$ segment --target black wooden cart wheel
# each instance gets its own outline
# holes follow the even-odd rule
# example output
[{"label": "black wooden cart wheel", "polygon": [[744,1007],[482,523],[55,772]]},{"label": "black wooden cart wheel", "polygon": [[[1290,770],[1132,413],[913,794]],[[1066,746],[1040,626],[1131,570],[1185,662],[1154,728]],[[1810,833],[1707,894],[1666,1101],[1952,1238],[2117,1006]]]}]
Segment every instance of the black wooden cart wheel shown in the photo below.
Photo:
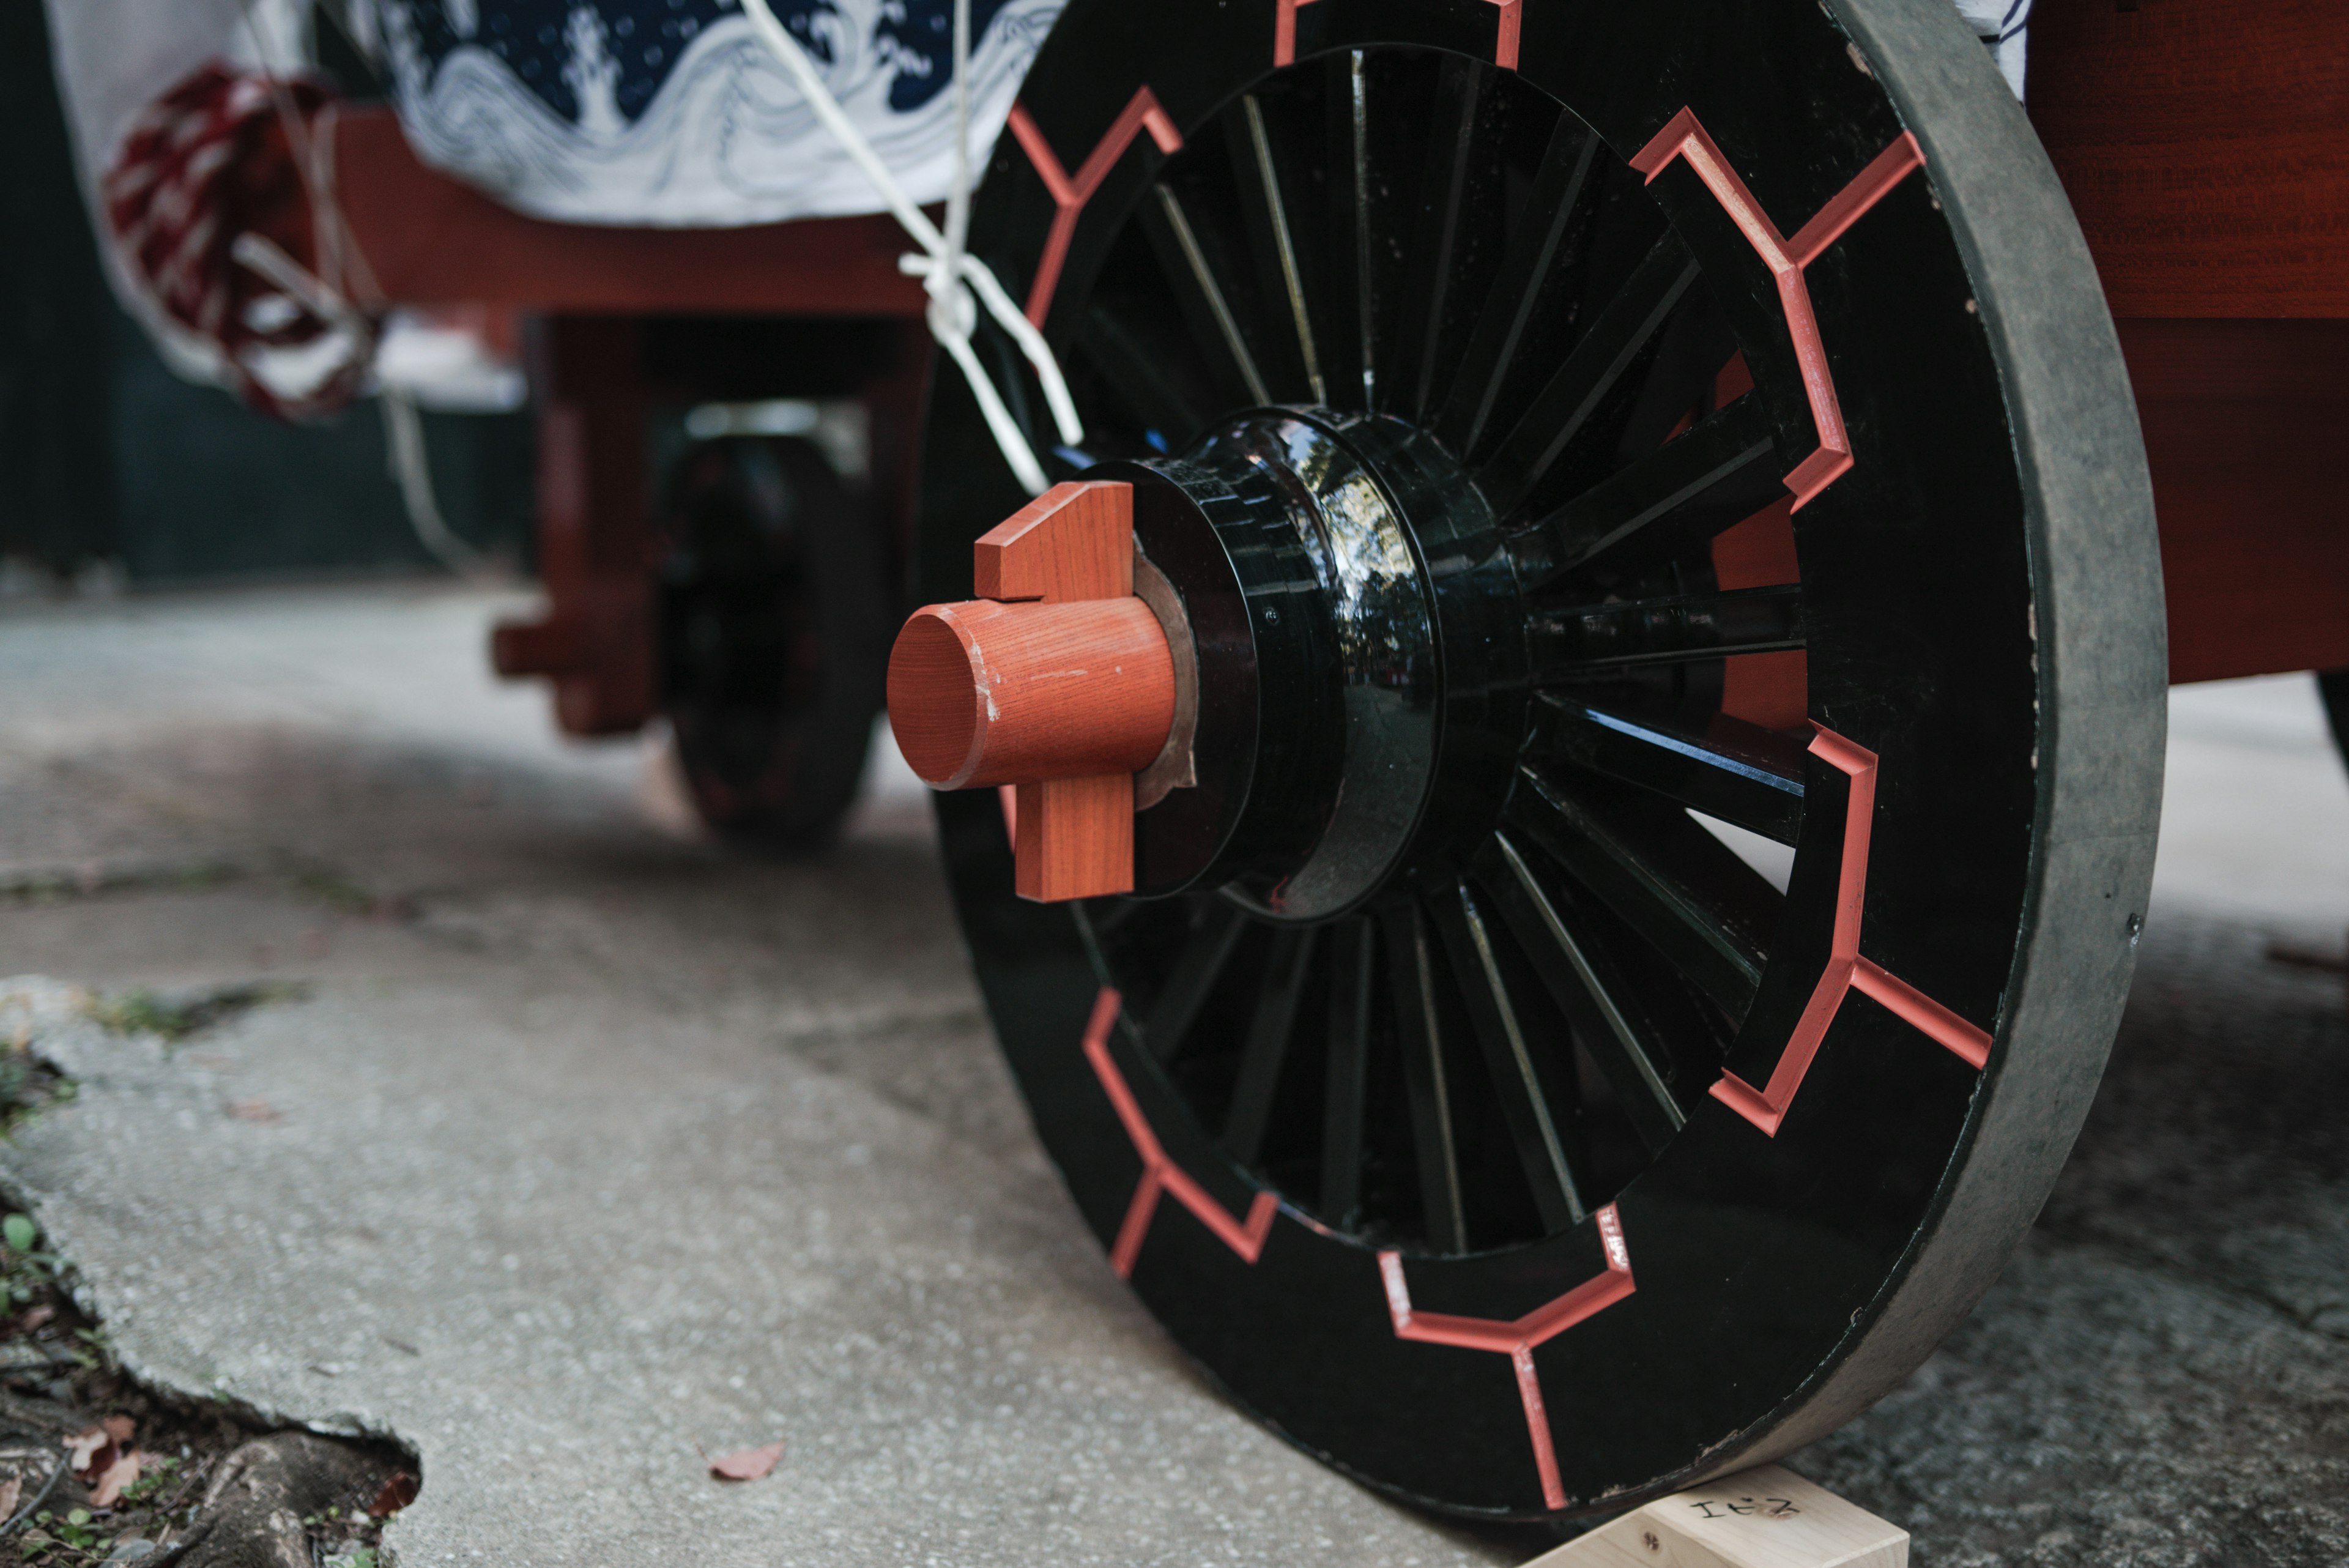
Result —
[{"label": "black wooden cart wheel", "polygon": [[[1089,433],[1059,471],[1132,481],[1140,546],[1181,595],[1199,658],[1196,782],[1137,817],[1137,897],[1059,909],[1019,904],[993,795],[940,798],[950,870],[983,986],[1043,1138],[1118,1271],[1216,1380],[1296,1443],[1380,1488],[1452,1511],[1525,1518],[1619,1506],[1819,1437],[1902,1378],[1977,1299],[2040,1204],[2085,1111],[2118,1015],[2150,871],[2163,718],[2158,576],[2143,460],[2110,326],[2076,228],[2017,107],[1955,16],[1917,0],[1073,0],[1039,58],[984,183],[973,243],[1040,320],[1069,371]],[[1019,505],[968,394],[941,383],[927,440],[924,597],[968,597],[972,538]],[[999,342],[996,359],[1048,443],[1040,400]]]},{"label": "black wooden cart wheel", "polygon": [[662,707],[672,726],[680,772],[699,815],[719,835],[752,848],[792,854],[828,843],[855,797],[882,696],[890,609],[880,533],[815,446],[789,438],[728,438],[694,443],[679,455],[668,477],[663,516],[664,555],[658,570]]},{"label": "black wooden cart wheel", "polygon": [[2349,764],[2349,669],[2319,672],[2317,677],[2320,698],[2324,709],[2332,735],[2345,764]]}]

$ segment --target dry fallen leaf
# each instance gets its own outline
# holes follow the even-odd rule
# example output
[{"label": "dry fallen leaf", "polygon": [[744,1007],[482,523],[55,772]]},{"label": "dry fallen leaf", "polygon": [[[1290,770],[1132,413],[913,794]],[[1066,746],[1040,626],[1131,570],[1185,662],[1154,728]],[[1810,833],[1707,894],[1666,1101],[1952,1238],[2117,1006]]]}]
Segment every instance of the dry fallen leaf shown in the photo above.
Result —
[{"label": "dry fallen leaf", "polygon": [[265,1098],[254,1097],[232,1102],[226,1106],[230,1115],[239,1119],[260,1124],[276,1123],[284,1119],[283,1114],[273,1106]]},{"label": "dry fallen leaf", "polygon": [[100,1425],[110,1438],[119,1445],[129,1444],[135,1435],[135,1425],[131,1417],[119,1414],[103,1418]]},{"label": "dry fallen leaf", "polygon": [[709,1461],[712,1477],[720,1480],[744,1481],[763,1478],[774,1469],[784,1450],[785,1443],[779,1441],[769,1445],[740,1450]]},{"label": "dry fallen leaf", "polygon": [[124,1490],[139,1479],[142,1464],[142,1455],[137,1449],[119,1452],[91,1483],[88,1505],[94,1509],[109,1509],[119,1499]]},{"label": "dry fallen leaf", "polygon": [[12,1477],[0,1483],[0,1519],[13,1516],[16,1511],[23,1489],[21,1478]]},{"label": "dry fallen leaf", "polygon": [[419,1492],[419,1483],[415,1477],[405,1472],[396,1472],[384,1485],[368,1511],[372,1517],[383,1518],[398,1511],[413,1502]]},{"label": "dry fallen leaf", "polygon": [[17,1332],[23,1334],[28,1334],[51,1321],[56,1315],[56,1308],[52,1303],[43,1303],[34,1306],[25,1313],[18,1322]]},{"label": "dry fallen leaf", "polygon": [[96,1425],[63,1439],[71,1468],[78,1474],[89,1470],[99,1450],[110,1447],[115,1441],[104,1425]]}]

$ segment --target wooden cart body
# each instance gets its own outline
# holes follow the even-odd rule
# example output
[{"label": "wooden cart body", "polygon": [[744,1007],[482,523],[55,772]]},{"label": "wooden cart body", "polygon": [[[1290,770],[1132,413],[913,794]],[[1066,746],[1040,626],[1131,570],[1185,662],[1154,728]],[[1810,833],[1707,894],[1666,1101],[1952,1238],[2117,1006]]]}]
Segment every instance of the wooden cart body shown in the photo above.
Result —
[{"label": "wooden cart body", "polygon": [[[2100,271],[2137,392],[2159,512],[2173,683],[2349,665],[2349,515],[2334,446],[2349,417],[2349,11],[2332,0],[2277,0],[2254,17],[2213,0],[2041,0],[2033,25],[2029,109],[2072,198]],[[651,716],[657,689],[649,589],[646,410],[657,400],[854,392],[874,403],[874,460],[895,517],[909,516],[925,366],[921,288],[895,265],[907,242],[885,215],[717,230],[590,229],[527,219],[416,161],[388,111],[352,115],[339,130],[340,181],[357,237],[389,297],[405,304],[486,304],[543,317],[531,365],[539,417],[539,559],[551,606],[543,621],[502,629],[495,654],[502,673],[551,677],[564,728],[580,734],[625,732]],[[758,372],[741,364],[680,365],[659,351],[660,323],[711,317],[896,324],[885,354],[857,339],[861,365],[828,364],[822,346]]]},{"label": "wooden cart body", "polygon": [[2170,680],[2179,683],[2278,671],[2349,667],[2349,512],[2336,461],[2349,400],[2339,369],[2349,348],[2349,9],[2324,0],[2283,0],[2251,12],[2203,0],[2042,0],[2033,23],[2030,109],[2095,254],[2136,389],[2157,499],[2168,592]]},{"label": "wooden cart body", "polygon": [[[863,395],[897,518],[923,471],[917,613],[887,680],[910,763],[934,783],[1012,785],[940,797],[940,849],[1000,1044],[1081,1214],[1144,1303],[1226,1390],[1308,1449],[1417,1504],[1516,1519],[1613,1506],[1814,1440],[1892,1387],[1973,1304],[2044,1199],[2089,1105],[2128,990],[2159,826],[2164,608],[2173,682],[2349,665],[2349,534],[2332,483],[2333,351],[2349,317],[2349,15],[2333,0],[2284,0],[2252,18],[2208,0],[2041,1],[2031,106],[2087,243],[2010,97],[1948,15],[1911,0],[1559,6],[1543,36],[1537,1],[1256,6],[1257,54],[1225,50],[1220,0],[1074,0],[1040,51],[973,223],[974,250],[1081,361],[1080,479],[1024,509],[977,400],[942,378],[924,420],[923,306],[880,219],[661,234],[532,223],[418,168],[388,119],[347,127],[341,155],[360,241],[395,298],[488,304],[533,315],[546,618],[498,633],[499,669],[553,678],[566,730],[615,733],[666,710],[686,757],[698,707],[678,700],[705,629],[775,624],[769,597],[726,623],[657,589],[649,412],[709,399]],[[1189,788],[1137,810],[1132,768],[1161,737],[1195,768]],[[1004,576],[1018,547],[1104,565],[1081,586]],[[1110,757],[1078,713],[1128,701],[1152,716]],[[981,741],[1025,715],[1046,742],[984,779]],[[1296,244],[1299,189],[1329,196],[1338,243]],[[1715,825],[1793,851],[1775,887]],[[1814,297],[1806,270],[1838,244],[1852,262]],[[1166,691],[1187,667],[1201,695],[1186,732]],[[1138,558],[1159,576],[1168,614],[1123,576]],[[854,620],[794,646],[853,650]]]}]

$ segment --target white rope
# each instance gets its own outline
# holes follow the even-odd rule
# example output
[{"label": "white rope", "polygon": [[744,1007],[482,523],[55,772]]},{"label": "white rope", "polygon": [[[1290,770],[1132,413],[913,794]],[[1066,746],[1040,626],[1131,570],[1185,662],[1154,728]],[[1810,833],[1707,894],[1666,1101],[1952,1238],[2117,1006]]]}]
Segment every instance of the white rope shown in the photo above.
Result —
[{"label": "white rope", "polygon": [[254,231],[240,232],[231,246],[231,258],[280,289],[321,319],[345,330],[365,331],[365,322],[337,291],[297,263],[275,243]]},{"label": "white rope", "polygon": [[[485,569],[488,558],[455,533],[439,507],[419,408],[410,393],[386,384],[378,389],[385,431],[388,470],[398,486],[417,541],[444,566],[462,576]],[[366,322],[337,290],[306,269],[268,238],[247,230],[232,242],[233,260],[270,282],[321,318],[347,332],[365,333]]]},{"label": "white rope", "polygon": [[954,171],[947,208],[946,268],[948,276],[958,273],[966,244],[969,213],[971,183],[968,140],[970,111],[969,68],[970,36],[969,0],[955,0],[952,58],[955,115],[954,121]]},{"label": "white rope", "polygon": [[409,392],[383,385],[378,395],[386,433],[388,466],[399,489],[417,540],[442,565],[461,576],[482,573],[490,566],[486,556],[450,528],[438,504],[419,406]]},{"label": "white rope", "polygon": [[763,0],[742,0],[743,10],[759,36],[792,76],[818,120],[847,153],[923,254],[900,257],[900,271],[923,279],[931,301],[925,317],[933,336],[960,369],[1004,457],[1023,486],[1033,495],[1049,489],[1049,481],[1031,446],[978,360],[969,340],[980,305],[1010,337],[1034,369],[1062,442],[1073,446],[1083,441],[1083,427],[1055,358],[1040,334],[1019,309],[984,263],[963,248],[972,174],[968,152],[969,27],[967,0],[957,2],[955,44],[956,164],[944,234],[912,201],[823,83],[814,64]]},{"label": "white rope", "polygon": [[[367,323],[347,296],[353,283],[367,296],[380,298],[380,289],[340,210],[334,159],[335,105],[322,111],[323,133],[314,137],[298,111],[257,15],[259,0],[243,0],[243,21],[310,204],[321,272],[315,275],[273,242],[251,231],[241,234],[232,244],[232,259],[265,278],[320,317],[367,342],[372,337]],[[460,576],[480,574],[489,566],[487,557],[454,532],[439,505],[419,406],[408,389],[378,383],[386,441],[387,463],[417,541],[443,566]]]}]

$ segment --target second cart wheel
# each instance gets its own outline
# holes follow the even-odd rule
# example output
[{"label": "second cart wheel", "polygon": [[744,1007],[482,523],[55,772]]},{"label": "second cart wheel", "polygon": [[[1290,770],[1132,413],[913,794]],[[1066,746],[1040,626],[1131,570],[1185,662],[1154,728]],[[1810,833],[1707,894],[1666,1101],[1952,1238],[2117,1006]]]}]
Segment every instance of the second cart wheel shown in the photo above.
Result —
[{"label": "second cart wheel", "polygon": [[[1971,1307],[2039,1207],[2088,1105],[2124,997],[2151,869],[2165,669],[2150,493],[2115,339],[2078,231],[2015,103],[1954,15],[1911,0],[1648,0],[1634,7],[1512,0],[1072,0],[1039,57],[981,191],[973,246],[1026,300],[1070,373],[1088,434],[1060,474],[1128,484],[1139,552],[1181,603],[1167,641],[1196,668],[1193,780],[1134,815],[1134,895],[1047,908],[1017,899],[1003,815],[991,792],[940,798],[949,870],[988,1004],[1045,1143],[1119,1272],[1213,1377],[1294,1442],[1376,1486],[1438,1509],[1520,1519],[1620,1507],[1816,1438],[1890,1387]],[[973,539],[1020,505],[971,398],[949,379],[935,395],[921,537],[926,597],[970,596]],[[997,340],[999,373],[1039,421],[1042,400]]]},{"label": "second cart wheel", "polygon": [[2349,765],[2349,669],[2318,672],[2316,677],[2320,698],[2324,709],[2330,731],[2345,765]]},{"label": "second cart wheel", "polygon": [[678,765],[699,815],[719,835],[752,847],[791,854],[828,843],[856,795],[882,696],[890,613],[880,534],[812,443],[786,438],[726,438],[691,445],[673,466],[665,503],[659,593],[662,710],[673,727]]}]

